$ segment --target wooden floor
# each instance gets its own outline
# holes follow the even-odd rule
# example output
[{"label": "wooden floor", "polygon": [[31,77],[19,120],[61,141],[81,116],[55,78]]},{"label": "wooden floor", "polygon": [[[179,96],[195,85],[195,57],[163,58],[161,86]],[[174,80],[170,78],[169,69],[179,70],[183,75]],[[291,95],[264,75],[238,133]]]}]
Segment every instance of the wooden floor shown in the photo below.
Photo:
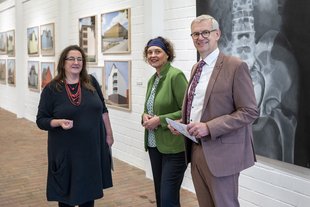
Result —
[{"label": "wooden floor", "polygon": [[[57,207],[57,202],[47,202],[45,194],[47,167],[47,133],[38,129],[35,123],[24,119],[17,119],[16,115],[0,108],[0,207]],[[95,201],[95,207],[134,207],[138,206],[145,207],[156,207],[153,185],[153,182],[145,177],[145,172],[114,158],[114,170],[113,177],[114,187],[104,191],[105,197]],[[182,207],[197,207],[198,205],[195,194],[183,189],[181,191],[181,203]]]}]

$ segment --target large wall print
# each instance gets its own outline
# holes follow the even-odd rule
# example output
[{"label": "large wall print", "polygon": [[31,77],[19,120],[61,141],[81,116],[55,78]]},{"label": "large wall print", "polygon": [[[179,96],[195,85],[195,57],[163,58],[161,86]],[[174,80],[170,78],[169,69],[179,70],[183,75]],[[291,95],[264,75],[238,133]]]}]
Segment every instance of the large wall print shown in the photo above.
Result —
[{"label": "large wall print", "polygon": [[97,39],[96,20],[96,16],[89,16],[91,17],[87,17],[81,18],[79,20],[79,46],[83,49],[86,54],[86,61],[89,63],[97,63]]},{"label": "large wall print", "polygon": [[131,61],[110,61],[105,61],[104,64],[104,96],[106,99],[106,105],[114,107],[121,109],[131,110]]},{"label": "large wall print", "polygon": [[310,2],[306,0],[294,1],[284,0],[197,0],[197,16],[204,13],[214,16],[219,22],[222,34],[219,46],[224,53],[238,56],[248,64],[253,82],[260,115],[253,125],[254,141],[255,149],[257,154],[274,159],[310,168],[310,141],[309,137],[310,131],[309,123],[310,113],[309,107],[310,103],[310,80],[309,60],[310,54],[310,42],[308,37],[310,28],[309,24],[310,16]]},{"label": "large wall print", "polygon": [[41,46],[41,55],[44,56],[53,56],[55,53],[55,40],[54,23],[49,23],[51,24],[41,25],[40,28]]},{"label": "large wall print", "polygon": [[28,55],[31,56],[39,56],[39,27],[30,27],[32,28],[27,28],[27,45]]},{"label": "large wall print", "polygon": [[101,49],[102,53],[129,53],[131,49],[130,46],[130,9],[124,9],[118,11],[107,13],[101,15]]}]

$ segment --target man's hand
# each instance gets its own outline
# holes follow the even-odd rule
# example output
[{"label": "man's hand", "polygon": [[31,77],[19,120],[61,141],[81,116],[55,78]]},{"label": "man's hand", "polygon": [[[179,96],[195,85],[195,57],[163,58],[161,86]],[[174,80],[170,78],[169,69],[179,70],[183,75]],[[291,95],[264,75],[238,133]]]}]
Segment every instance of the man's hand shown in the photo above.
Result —
[{"label": "man's hand", "polygon": [[197,138],[201,138],[206,136],[210,133],[206,123],[196,122],[192,122],[187,125],[187,129],[190,135],[195,136]]}]

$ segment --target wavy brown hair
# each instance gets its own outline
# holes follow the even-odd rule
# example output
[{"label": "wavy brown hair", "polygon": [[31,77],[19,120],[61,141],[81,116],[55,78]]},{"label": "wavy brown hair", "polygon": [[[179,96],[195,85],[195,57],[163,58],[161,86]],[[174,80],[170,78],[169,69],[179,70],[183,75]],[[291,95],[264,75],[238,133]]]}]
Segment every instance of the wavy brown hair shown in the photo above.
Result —
[{"label": "wavy brown hair", "polygon": [[92,84],[91,81],[89,74],[87,73],[86,64],[86,55],[82,49],[77,45],[70,45],[63,50],[60,55],[57,67],[57,74],[55,78],[52,80],[56,82],[56,88],[59,92],[60,91],[62,87],[61,87],[65,81],[66,78],[65,69],[64,67],[67,56],[70,51],[75,50],[80,52],[82,56],[83,62],[82,71],[81,69],[80,76],[80,80],[81,86],[82,86],[89,90],[93,92],[96,90]]}]

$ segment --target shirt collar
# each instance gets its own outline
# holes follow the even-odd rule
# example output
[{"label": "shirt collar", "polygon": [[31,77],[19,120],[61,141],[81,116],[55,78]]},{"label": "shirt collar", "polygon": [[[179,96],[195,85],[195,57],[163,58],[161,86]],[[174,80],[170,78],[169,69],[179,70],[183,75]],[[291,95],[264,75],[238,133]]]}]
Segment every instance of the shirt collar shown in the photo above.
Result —
[{"label": "shirt collar", "polygon": [[213,52],[208,55],[204,60],[208,66],[214,65],[218,57],[219,53],[219,48],[216,48]]}]

